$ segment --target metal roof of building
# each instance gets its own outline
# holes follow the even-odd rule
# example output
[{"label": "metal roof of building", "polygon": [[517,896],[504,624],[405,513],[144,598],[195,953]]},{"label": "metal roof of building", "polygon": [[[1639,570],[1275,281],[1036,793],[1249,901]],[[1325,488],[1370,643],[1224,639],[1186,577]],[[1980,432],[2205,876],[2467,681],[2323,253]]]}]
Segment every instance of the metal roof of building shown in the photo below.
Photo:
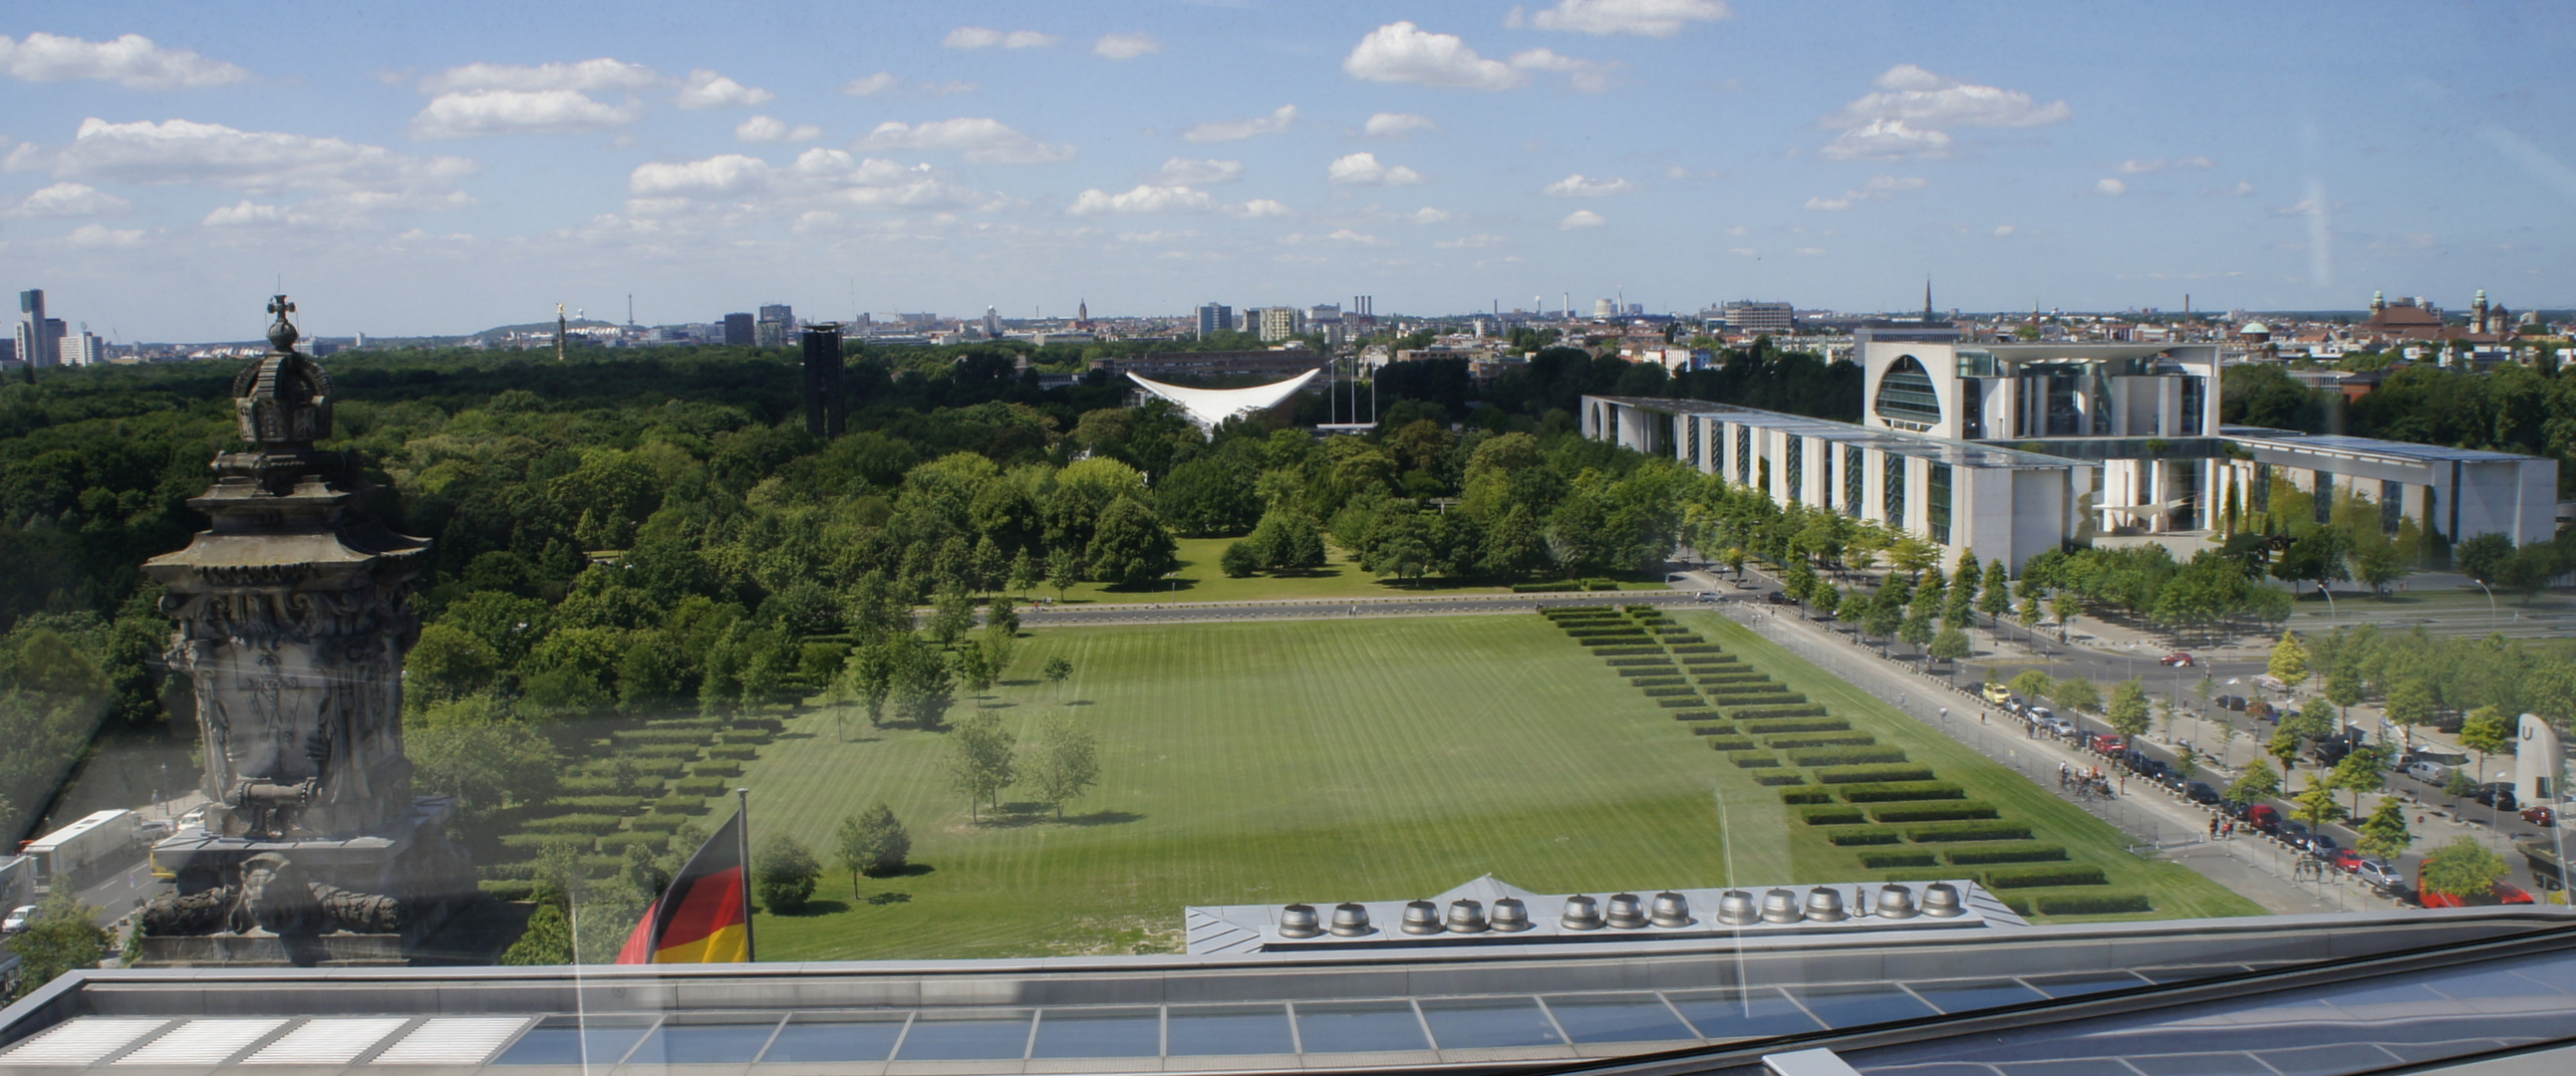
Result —
[{"label": "metal roof of building", "polygon": [[1893,455],[1927,459],[1960,467],[1991,469],[2058,469],[2088,465],[2081,461],[1969,441],[1962,441],[1698,400],[1644,397],[1594,396],[1590,398],[1664,413],[1702,415],[1790,434],[1823,438],[1846,444],[1878,449]]},{"label": "metal roof of building", "polygon": [[2390,458],[2414,462],[2525,462],[2539,459],[2529,455],[2333,434],[2311,434],[2295,431],[2243,426],[2226,426],[2221,428],[2222,435],[2255,444],[2295,450]]}]

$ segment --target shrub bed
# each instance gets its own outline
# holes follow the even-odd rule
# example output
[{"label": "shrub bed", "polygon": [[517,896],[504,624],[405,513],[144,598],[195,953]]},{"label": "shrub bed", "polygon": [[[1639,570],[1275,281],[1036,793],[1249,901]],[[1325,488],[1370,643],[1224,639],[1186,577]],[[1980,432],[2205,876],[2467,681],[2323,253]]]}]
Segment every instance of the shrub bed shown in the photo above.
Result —
[{"label": "shrub bed", "polygon": [[[1668,709],[1695,709],[1704,707],[1704,702],[1694,694],[1684,697],[1675,698],[1667,697],[1654,699],[1662,707]],[[1667,691],[1674,689],[1653,689]]]},{"label": "shrub bed", "polygon": [[1816,768],[1812,771],[1817,782],[1824,784],[1850,784],[1932,780],[1934,773],[1930,767],[1919,765],[1849,765]]},{"label": "shrub bed", "polygon": [[646,797],[639,795],[590,795],[558,798],[555,803],[571,811],[586,813],[625,814],[640,811],[646,803]]},{"label": "shrub bed", "polygon": [[705,754],[708,759],[747,761],[757,757],[757,748],[751,745],[719,745],[707,749]]},{"label": "shrub bed", "polygon": [[1734,758],[1733,762],[1737,767],[1745,769],[1761,769],[1780,768],[1780,763],[1777,758],[1767,755],[1740,757]]},{"label": "shrub bed", "polygon": [[722,779],[711,777],[691,777],[674,782],[673,792],[678,796],[704,798],[719,795],[724,791],[725,783]]},{"label": "shrub bed", "polygon": [[1783,789],[1779,794],[1783,803],[1789,805],[1824,804],[1833,802],[1832,790],[1811,786],[1798,787]]},{"label": "shrub bed", "polygon": [[1870,812],[1876,821],[1887,823],[1933,822],[1997,818],[1999,813],[1993,805],[1969,800],[1950,800],[1898,804],[1876,807]]},{"label": "shrub bed", "polygon": [[1642,688],[1679,688],[1688,689],[1689,685],[1686,679],[1677,675],[1667,676],[1647,674],[1643,675],[1632,672],[1628,677],[1633,687]]},{"label": "shrub bed", "polygon": [[1758,774],[1753,778],[1758,786],[1773,787],[1802,785],[1805,779],[1794,772],[1779,772],[1781,773]]},{"label": "shrub bed", "polygon": [[1957,849],[1946,852],[1943,856],[1950,864],[1962,866],[2013,863],[2063,861],[2067,859],[2067,851],[2062,845],[2048,844],[2002,845]]},{"label": "shrub bed", "polygon": [[630,823],[631,831],[639,833],[660,833],[667,834],[678,829],[690,821],[680,814],[664,813],[657,805],[657,813],[640,816]]},{"label": "shrub bed", "polygon": [[2050,865],[1997,867],[1984,872],[1984,883],[1992,890],[2081,885],[2104,885],[2109,883],[2101,867],[2088,864],[2063,863]]},{"label": "shrub bed", "polygon": [[1933,853],[1922,851],[1863,852],[1858,858],[1864,869],[1882,870],[1894,868],[1930,867],[1936,865]]},{"label": "shrub bed", "polygon": [[[2035,902],[2037,912],[2048,915],[2081,915],[2147,912],[2152,910],[2148,897],[2141,894],[2072,894],[2039,896]],[[2023,914],[2028,914],[2028,910],[2015,908]]]},{"label": "shrub bed", "polygon": [[1898,844],[1903,836],[1897,829],[1880,826],[1855,826],[1837,829],[1827,834],[1827,838],[1831,844],[1842,847]]},{"label": "shrub bed", "polygon": [[1578,581],[1558,581],[1556,582],[1524,583],[1512,585],[1511,590],[1515,593],[1550,593],[1580,591],[1582,587]]},{"label": "shrub bed", "polygon": [[1849,720],[1839,719],[1761,719],[1738,712],[1734,718],[1743,722],[1747,733],[1759,735],[1823,732],[1840,732],[1850,730]]},{"label": "shrub bed", "polygon": [[1970,821],[1941,822],[1910,826],[1904,831],[1908,839],[1920,843],[1935,843],[1998,840],[2028,840],[2031,836],[2031,829],[2027,823],[1998,820],[1975,820]]},{"label": "shrub bed", "polygon": [[595,836],[619,830],[623,820],[620,816],[600,814],[571,814],[531,820],[525,826],[524,832],[535,834],[582,834]]},{"label": "shrub bed", "polygon": [[1791,758],[1795,764],[1809,767],[1904,763],[1910,761],[1902,749],[1889,746],[1848,746],[1811,748],[1793,752]]},{"label": "shrub bed", "polygon": [[695,757],[704,748],[695,744],[641,744],[616,748],[620,755],[640,760],[655,759],[686,759]]},{"label": "shrub bed", "polygon": [[757,744],[767,742],[773,734],[774,730],[763,728],[729,730],[720,734],[724,744]]},{"label": "shrub bed", "polygon": [[1653,646],[1622,646],[1618,647],[1601,647],[1593,649],[1595,656],[1606,657],[1635,656],[1661,656],[1665,653],[1661,648]]},{"label": "shrub bed", "polygon": [[1823,747],[1863,747],[1876,745],[1875,737],[1869,734],[1845,732],[1789,735],[1773,737],[1766,741],[1770,747],[1786,750]]},{"label": "shrub bed", "polygon": [[1712,748],[1717,751],[1724,752],[1733,752],[1757,750],[1758,746],[1751,740],[1739,738],[1714,738],[1709,741]]},{"label": "shrub bed", "polygon": [[712,729],[660,728],[647,727],[643,729],[622,730],[612,733],[611,738],[621,744],[702,744],[706,742]]},{"label": "shrub bed", "polygon": [[1896,802],[1930,800],[1955,800],[1964,798],[1964,788],[1954,783],[1934,781],[1913,781],[1852,784],[1837,789],[1843,801],[1851,803]]},{"label": "shrub bed", "polygon": [[693,776],[701,778],[739,778],[743,772],[743,766],[737,762],[719,762],[701,763],[693,768]]},{"label": "shrub bed", "polygon": [[656,813],[665,815],[674,814],[696,815],[708,813],[704,797],[688,795],[673,795],[664,797],[656,801],[654,809]]},{"label": "shrub bed", "polygon": [[1697,690],[1686,685],[1664,687],[1642,687],[1644,694],[1651,698],[1663,699],[1682,698],[1692,700],[1691,705],[1699,706]]},{"label": "shrub bed", "polygon": [[[1816,704],[1803,705],[1730,707],[1736,711],[1734,716],[1740,720],[1778,720],[1808,718],[1826,718],[1830,714],[1826,707]],[[1780,731],[1822,731],[1832,728],[1848,728],[1844,725],[1818,726],[1807,729],[1783,729]]]},{"label": "shrub bed", "polygon": [[1863,811],[1857,808],[1835,805],[1806,806],[1799,812],[1808,825],[1840,825],[1857,824],[1866,821]]},{"label": "shrub bed", "polygon": [[1713,655],[1721,653],[1717,644],[1706,643],[1683,643],[1671,646],[1671,651],[1676,654],[1705,655]]}]

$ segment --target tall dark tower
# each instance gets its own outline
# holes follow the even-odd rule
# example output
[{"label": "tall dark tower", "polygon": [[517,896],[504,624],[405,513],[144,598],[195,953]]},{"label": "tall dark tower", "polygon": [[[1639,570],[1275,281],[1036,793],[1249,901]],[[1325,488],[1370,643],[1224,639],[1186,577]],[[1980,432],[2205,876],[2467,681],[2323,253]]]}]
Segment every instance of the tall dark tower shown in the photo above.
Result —
[{"label": "tall dark tower", "polygon": [[836,438],[846,431],[845,381],[841,326],[836,323],[816,323],[805,326],[801,339],[802,350],[803,392],[808,432],[818,438]]},{"label": "tall dark tower", "polygon": [[1925,287],[1924,306],[1921,319],[1924,323],[1929,324],[1935,320],[1935,313],[1933,303],[1931,285],[1928,278]]}]

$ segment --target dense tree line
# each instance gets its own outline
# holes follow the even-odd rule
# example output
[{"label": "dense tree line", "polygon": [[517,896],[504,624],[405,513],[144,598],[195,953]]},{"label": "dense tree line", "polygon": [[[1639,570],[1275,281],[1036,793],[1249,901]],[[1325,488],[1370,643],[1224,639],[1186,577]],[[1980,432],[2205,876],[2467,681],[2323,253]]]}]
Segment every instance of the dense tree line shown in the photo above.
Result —
[{"label": "dense tree line", "polygon": [[2531,364],[2503,363],[2486,372],[2421,364],[2390,367],[2374,391],[2348,404],[2340,393],[2312,391],[2281,366],[2257,363],[2228,367],[2222,387],[2221,419],[2226,423],[2383,438],[2409,442],[2547,456],[2560,461],[2561,496],[2576,495],[2576,380],[2552,361]]}]

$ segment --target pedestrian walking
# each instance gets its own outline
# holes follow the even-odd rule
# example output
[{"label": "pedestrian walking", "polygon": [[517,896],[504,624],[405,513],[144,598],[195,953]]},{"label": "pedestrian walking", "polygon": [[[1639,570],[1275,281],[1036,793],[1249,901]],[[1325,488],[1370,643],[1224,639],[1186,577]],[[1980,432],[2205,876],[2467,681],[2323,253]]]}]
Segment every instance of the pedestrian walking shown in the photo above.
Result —
[{"label": "pedestrian walking", "polygon": [[2212,839],[2216,839],[2219,835],[2221,825],[2221,821],[2217,816],[2213,815],[2209,822],[2209,835]]}]

